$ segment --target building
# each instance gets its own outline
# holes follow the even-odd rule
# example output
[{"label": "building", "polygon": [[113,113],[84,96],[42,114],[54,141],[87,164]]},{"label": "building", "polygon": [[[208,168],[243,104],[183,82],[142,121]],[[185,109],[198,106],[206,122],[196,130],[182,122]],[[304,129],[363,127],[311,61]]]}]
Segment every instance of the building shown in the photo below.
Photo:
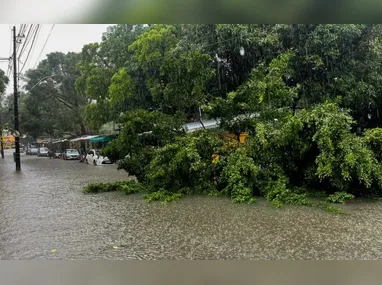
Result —
[{"label": "building", "polygon": [[6,149],[11,149],[15,142],[15,138],[11,133],[10,131],[4,130],[3,129],[1,138],[3,143],[3,148]]}]

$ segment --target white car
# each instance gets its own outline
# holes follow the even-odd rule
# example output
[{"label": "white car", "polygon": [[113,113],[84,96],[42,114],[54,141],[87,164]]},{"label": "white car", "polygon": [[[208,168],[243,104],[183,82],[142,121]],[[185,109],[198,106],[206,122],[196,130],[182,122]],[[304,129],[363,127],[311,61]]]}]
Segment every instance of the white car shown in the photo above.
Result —
[{"label": "white car", "polygon": [[87,153],[86,158],[86,163],[95,165],[112,164],[110,160],[106,157],[100,155],[100,151],[98,150],[92,149]]}]

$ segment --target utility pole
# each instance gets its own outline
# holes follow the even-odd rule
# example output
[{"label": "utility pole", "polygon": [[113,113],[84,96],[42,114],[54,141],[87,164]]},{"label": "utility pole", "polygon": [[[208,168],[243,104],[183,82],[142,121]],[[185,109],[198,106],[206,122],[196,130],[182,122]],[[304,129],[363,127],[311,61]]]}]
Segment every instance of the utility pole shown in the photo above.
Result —
[{"label": "utility pole", "polygon": [[15,135],[14,133],[15,139],[15,151],[14,155],[16,167],[16,171],[20,171],[21,169],[20,152],[20,136],[19,127],[18,106],[18,95],[17,68],[17,63],[16,44],[17,40],[16,31],[16,26],[14,26],[13,29],[13,61],[14,69],[13,67],[14,77],[14,123]]},{"label": "utility pole", "polygon": [[[3,136],[3,128],[2,117],[2,113],[0,110],[0,148],[1,158],[4,159],[4,153]],[[2,107],[2,103],[0,101],[0,108]]]},{"label": "utility pole", "polygon": [[3,137],[3,129],[0,121],[0,128],[1,126],[0,135],[0,148],[1,158],[4,159],[4,152]]}]

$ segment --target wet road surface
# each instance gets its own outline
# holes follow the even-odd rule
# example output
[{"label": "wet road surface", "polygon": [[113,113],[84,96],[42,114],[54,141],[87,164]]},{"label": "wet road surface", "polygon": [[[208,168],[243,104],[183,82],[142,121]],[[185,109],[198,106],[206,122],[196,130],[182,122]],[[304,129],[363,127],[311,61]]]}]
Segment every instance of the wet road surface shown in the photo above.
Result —
[{"label": "wet road surface", "polygon": [[115,166],[94,166],[71,161],[53,159],[22,155],[22,173],[16,173],[11,151],[7,150],[5,159],[0,161],[0,259],[268,259],[382,259],[382,202],[355,203],[344,206],[351,214],[344,216],[327,213],[321,210],[302,207],[288,207],[281,209],[273,209],[263,199],[254,205],[234,205],[226,198],[204,197],[190,197],[169,205],[157,203],[147,204],[140,195],[126,196],[121,193],[112,193],[85,195],[81,193],[81,187],[90,182],[128,179],[125,172],[116,170]]}]

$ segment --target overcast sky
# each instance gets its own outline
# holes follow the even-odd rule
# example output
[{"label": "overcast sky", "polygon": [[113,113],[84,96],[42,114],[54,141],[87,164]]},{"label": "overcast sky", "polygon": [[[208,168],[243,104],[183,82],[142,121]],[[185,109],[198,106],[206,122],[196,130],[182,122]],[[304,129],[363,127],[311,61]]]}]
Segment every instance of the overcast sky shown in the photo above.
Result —
[{"label": "overcast sky", "polygon": [[80,20],[84,18],[84,16],[90,14],[98,9],[102,9],[101,3],[106,1],[104,0],[41,0],[0,0],[0,18],[2,23],[14,22],[19,23],[25,22],[30,23],[42,22],[47,24],[52,23],[82,23]]},{"label": "overcast sky", "polygon": [[[38,58],[51,29],[53,25],[46,24],[42,24],[36,41],[22,73],[29,69],[34,67],[37,61],[40,61],[46,58],[46,54],[57,51],[65,53],[72,51],[75,52],[80,52],[84,44],[96,42],[100,42],[103,34],[109,25],[84,24],[80,25],[74,24],[56,24],[53,29],[46,45],[40,59]],[[0,58],[10,57],[11,53],[11,31],[12,25],[0,24]],[[0,61],[0,68],[6,72],[8,68],[8,62]],[[13,93],[13,81],[11,76],[11,81],[8,86],[7,93]],[[26,50],[20,60],[24,62],[28,53]],[[16,25],[16,29],[19,30],[20,25]],[[20,82],[21,85],[24,82]]]}]

